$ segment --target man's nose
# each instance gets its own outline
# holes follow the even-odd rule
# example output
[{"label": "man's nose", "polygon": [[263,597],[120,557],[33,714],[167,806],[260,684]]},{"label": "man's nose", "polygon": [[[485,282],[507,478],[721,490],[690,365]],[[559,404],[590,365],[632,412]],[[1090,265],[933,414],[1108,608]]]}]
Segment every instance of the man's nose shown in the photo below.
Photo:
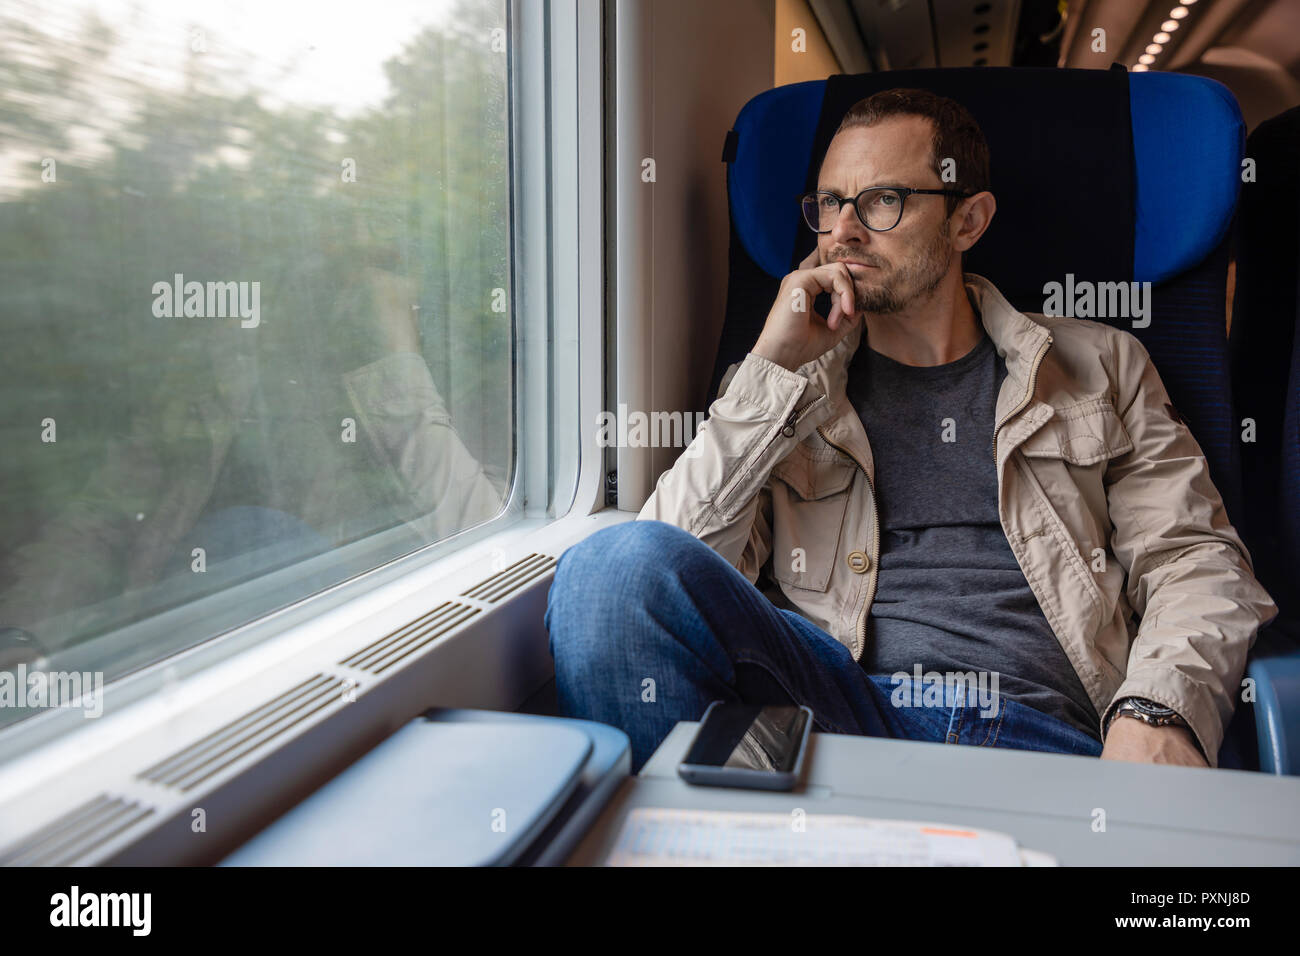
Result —
[{"label": "man's nose", "polygon": [[832,241],[836,243],[846,243],[850,240],[855,240],[860,243],[867,242],[870,232],[862,223],[853,204],[844,202],[830,233]]}]

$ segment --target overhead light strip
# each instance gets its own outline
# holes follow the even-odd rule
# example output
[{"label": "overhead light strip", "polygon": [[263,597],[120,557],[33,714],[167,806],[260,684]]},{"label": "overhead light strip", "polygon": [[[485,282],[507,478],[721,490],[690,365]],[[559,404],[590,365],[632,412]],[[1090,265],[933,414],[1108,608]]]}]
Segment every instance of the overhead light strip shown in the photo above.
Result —
[{"label": "overhead light strip", "polygon": [[1145,48],[1145,52],[1138,57],[1137,63],[1131,66],[1132,72],[1146,72],[1154,65],[1161,55],[1167,52],[1167,47],[1176,32],[1180,29],[1181,21],[1187,18],[1191,13],[1190,9],[1198,0],[1180,0],[1179,5],[1171,9],[1166,20],[1161,23],[1158,31],[1153,35],[1151,43]]}]

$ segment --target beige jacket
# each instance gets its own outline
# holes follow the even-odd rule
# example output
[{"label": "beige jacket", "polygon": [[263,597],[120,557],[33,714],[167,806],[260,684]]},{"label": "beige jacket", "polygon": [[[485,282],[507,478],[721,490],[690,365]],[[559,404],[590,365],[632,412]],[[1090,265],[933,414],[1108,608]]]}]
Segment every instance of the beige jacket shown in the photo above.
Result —
[{"label": "beige jacket", "polygon": [[[1246,658],[1259,627],[1276,616],[1277,607],[1254,577],[1248,552],[1229,521],[1201,450],[1175,412],[1147,351],[1132,334],[1092,321],[1021,314],[984,278],[967,273],[966,288],[1008,371],[996,403],[996,425],[987,450],[997,465],[1001,526],[1040,606],[1105,725],[1112,703],[1139,695],[1173,708],[1186,719],[1213,767],[1236,702]],[[860,418],[846,397],[847,367],[863,335],[861,325],[818,359],[792,372],[751,353],[730,369],[691,450],[664,474],[638,516],[681,526],[712,547],[752,582],[770,560],[770,574],[795,609],[862,658],[866,625],[876,587],[880,540],[874,496],[872,452]]]}]

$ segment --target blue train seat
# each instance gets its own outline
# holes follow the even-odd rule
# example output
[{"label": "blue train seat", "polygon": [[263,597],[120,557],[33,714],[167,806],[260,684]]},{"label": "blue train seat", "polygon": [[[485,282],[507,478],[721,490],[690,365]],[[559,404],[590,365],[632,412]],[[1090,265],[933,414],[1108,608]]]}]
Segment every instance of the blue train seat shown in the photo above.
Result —
[{"label": "blue train seat", "polygon": [[[1096,317],[1134,333],[1151,354],[1175,406],[1200,443],[1231,520],[1239,521],[1244,511],[1238,422],[1233,408],[1226,323],[1229,234],[1238,199],[1245,142],[1244,122],[1235,99],[1223,85],[1201,77],[1159,73],[1130,73],[1116,66],[1109,71],[999,68],[908,70],[846,76],[780,86],[754,97],[742,108],[724,144],[731,229],[727,306],[709,397],[711,401],[727,368],[743,358],[760,332],[781,279],[815,246],[815,236],[801,224],[795,196],[815,187],[819,160],[848,106],[877,91],[897,87],[923,88],[961,101],[981,125],[989,142],[998,215],[980,243],[967,254],[966,269],[989,278],[1019,310],[1043,312],[1045,283],[1075,278],[1152,283],[1152,313],[1145,327],[1134,327],[1128,317]],[[1285,727],[1300,737],[1300,700],[1281,685],[1278,693],[1252,707],[1239,705],[1219,757],[1221,766],[1287,772],[1260,758],[1255,726]],[[1266,719],[1255,720],[1260,708],[1270,709]]]}]

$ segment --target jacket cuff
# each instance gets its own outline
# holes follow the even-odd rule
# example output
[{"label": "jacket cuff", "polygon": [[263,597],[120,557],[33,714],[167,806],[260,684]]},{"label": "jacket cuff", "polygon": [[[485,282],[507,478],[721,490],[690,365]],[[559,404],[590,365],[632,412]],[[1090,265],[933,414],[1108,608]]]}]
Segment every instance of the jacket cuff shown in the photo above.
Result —
[{"label": "jacket cuff", "polygon": [[745,357],[717,398],[737,399],[768,412],[771,417],[783,416],[790,406],[789,397],[797,388],[797,397],[793,405],[793,409],[801,409],[823,396],[821,390],[806,377],[751,352]]},{"label": "jacket cuff", "polygon": [[1218,753],[1224,737],[1224,726],[1209,690],[1203,686],[1194,682],[1177,669],[1144,667],[1129,673],[1102,714],[1100,723],[1105,741],[1107,722],[1120,702],[1126,697],[1141,697],[1173,709],[1185,720],[1210,768],[1218,767]]},{"label": "jacket cuff", "polygon": [[818,385],[802,374],[787,369],[751,352],[735,370],[734,376],[724,380],[718,399],[735,399],[766,412],[765,417],[780,421],[783,425],[792,416],[796,416],[794,436],[789,436],[792,446],[807,437],[819,425],[833,416],[833,408],[829,399]]}]

